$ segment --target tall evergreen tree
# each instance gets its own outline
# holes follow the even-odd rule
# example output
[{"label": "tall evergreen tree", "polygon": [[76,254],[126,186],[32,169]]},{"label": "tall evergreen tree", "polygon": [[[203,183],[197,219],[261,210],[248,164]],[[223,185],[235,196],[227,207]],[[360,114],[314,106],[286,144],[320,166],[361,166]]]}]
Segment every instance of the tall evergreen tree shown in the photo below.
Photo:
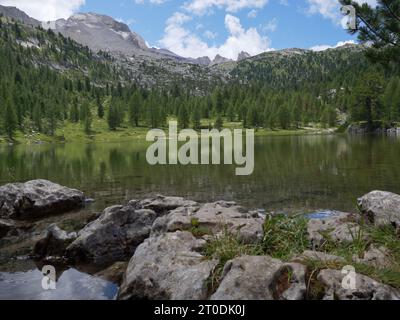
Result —
[{"label": "tall evergreen tree", "polygon": [[3,126],[5,132],[7,136],[10,140],[13,140],[15,132],[17,128],[17,117],[15,111],[15,106],[10,96],[8,96],[5,101],[4,113]]}]

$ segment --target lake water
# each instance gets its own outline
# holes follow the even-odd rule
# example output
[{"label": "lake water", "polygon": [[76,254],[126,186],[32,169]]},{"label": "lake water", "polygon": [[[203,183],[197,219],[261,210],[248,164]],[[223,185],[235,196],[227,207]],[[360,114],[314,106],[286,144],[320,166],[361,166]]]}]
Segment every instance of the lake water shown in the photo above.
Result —
[{"label": "lake water", "polygon": [[[130,200],[157,194],[185,197],[202,202],[221,200],[233,200],[250,209],[263,209],[268,212],[296,213],[305,212],[323,212],[330,210],[356,212],[356,198],[376,189],[400,193],[400,139],[384,137],[352,137],[344,135],[322,136],[261,137],[256,139],[254,175],[248,176],[235,176],[235,166],[217,165],[183,166],[179,165],[155,166],[148,165],[145,158],[148,144],[138,141],[115,143],[16,146],[0,148],[0,184],[42,178],[84,191],[86,196],[96,201],[83,211],[47,219],[38,225],[38,232],[52,222],[63,223],[73,220],[82,221],[95,212],[99,212],[109,205],[125,203]],[[33,242],[26,239],[26,243],[0,247],[0,298],[43,299],[113,299],[118,288],[113,284],[71,269],[64,271],[59,279],[56,292],[43,292],[40,285],[41,273],[29,259],[22,257],[30,252]]]},{"label": "lake water", "polygon": [[235,176],[235,166],[218,165],[183,166],[179,165],[153,166],[148,165],[145,157],[148,144],[138,141],[120,143],[45,145],[6,147],[0,148],[0,184],[42,178],[84,191],[87,196],[96,200],[94,205],[97,210],[102,210],[107,205],[120,203],[154,194],[174,195],[187,197],[197,201],[233,200],[250,208],[263,208],[269,211],[311,211],[321,209],[355,211],[356,198],[372,190],[379,189],[400,193],[400,138],[332,136],[323,136],[260,137],[256,139],[255,152],[255,169],[253,175],[241,177]]}]

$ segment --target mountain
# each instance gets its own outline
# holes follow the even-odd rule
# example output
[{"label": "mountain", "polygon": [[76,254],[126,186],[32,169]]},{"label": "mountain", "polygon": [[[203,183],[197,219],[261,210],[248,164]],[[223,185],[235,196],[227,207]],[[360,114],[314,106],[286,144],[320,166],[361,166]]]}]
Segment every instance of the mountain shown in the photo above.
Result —
[{"label": "mountain", "polygon": [[350,45],[318,52],[296,48],[266,52],[256,56],[248,58],[237,63],[222,66],[232,79],[238,79],[243,83],[258,82],[276,88],[295,87],[308,85],[311,83],[322,83],[335,82],[339,83],[347,79],[352,79],[365,69],[368,64],[364,54],[364,47],[359,45]]},{"label": "mountain", "polygon": [[130,55],[137,53],[139,51],[146,51],[149,49],[144,40],[137,34],[131,31],[127,25],[117,21],[108,16],[91,13],[85,13],[83,14],[75,14],[66,20],[62,19],[56,21],[56,30],[66,37],[69,37],[79,43],[89,47],[94,51],[100,51],[115,52]]},{"label": "mountain", "polygon": [[232,61],[232,60],[229,59],[221,56],[222,55],[217,54],[213,61],[212,60],[211,65],[215,65],[224,64],[224,63]]},{"label": "mountain", "polygon": [[251,55],[246,52],[242,51],[243,52],[239,53],[237,60],[237,61],[241,61],[251,57]]},{"label": "mountain", "polygon": [[34,27],[41,25],[41,22],[30,17],[24,12],[15,7],[5,6],[1,6],[0,4],[0,15],[3,15],[9,17],[13,19],[21,22],[27,25],[36,26]]},{"label": "mountain", "polygon": [[[107,16],[94,13],[76,14],[65,20],[61,19],[55,22],[56,30],[65,37],[91,49],[94,58],[101,60],[107,59],[106,63],[125,75],[120,80],[126,82],[132,82],[146,88],[159,87],[170,87],[176,84],[190,89],[202,94],[218,84],[235,81],[242,83],[262,82],[271,87],[278,88],[298,86],[311,82],[316,83],[330,81],[340,82],[342,78],[351,77],[351,73],[356,74],[365,67],[366,61],[363,54],[364,47],[356,45],[350,45],[318,52],[296,48],[267,52],[251,57],[247,52],[241,52],[235,62],[218,54],[212,62],[207,56],[196,59],[182,57],[168,50],[160,48],[149,48],[144,39],[134,32],[125,24]],[[20,21],[29,27],[41,24],[16,8],[0,6],[0,13]],[[39,40],[31,36],[15,40],[24,47],[43,47]],[[65,70],[72,64],[61,60],[48,62],[49,66],[57,70]],[[53,46],[63,50],[60,46],[62,39],[50,38],[49,42],[58,42]],[[35,59],[40,63],[40,58]],[[45,44],[51,46],[51,43]],[[87,50],[83,48],[78,50]]]},{"label": "mountain", "polygon": [[211,60],[208,56],[203,56],[205,57],[200,57],[194,60],[198,63],[198,64],[206,66],[210,65],[212,61]]},{"label": "mountain", "polygon": [[168,115],[180,118],[208,118],[217,112],[233,122],[242,121],[245,127],[289,128],[293,126],[298,127],[301,121],[304,125],[321,122],[331,126],[335,125],[336,109],[346,114],[349,110],[355,115],[362,113],[351,109],[354,99],[351,95],[363,74],[376,68],[367,61],[363,46],[349,45],[318,52],[296,48],[267,52],[251,57],[243,51],[236,62],[218,55],[212,61],[207,57],[196,59],[183,58],[168,50],[148,47],[142,38],[129,30],[128,26],[106,16],[94,14],[81,14],[56,22],[56,30],[35,27],[27,17],[19,11],[7,9],[8,16],[0,16],[0,117],[7,115],[7,121],[0,121],[0,134],[13,135],[13,131],[6,131],[11,127],[26,132],[37,132],[53,135],[66,124],[80,124],[87,134],[93,133],[90,128],[92,117],[97,120],[108,120],[109,128],[113,130],[123,126],[149,126],[155,129],[164,123]]}]

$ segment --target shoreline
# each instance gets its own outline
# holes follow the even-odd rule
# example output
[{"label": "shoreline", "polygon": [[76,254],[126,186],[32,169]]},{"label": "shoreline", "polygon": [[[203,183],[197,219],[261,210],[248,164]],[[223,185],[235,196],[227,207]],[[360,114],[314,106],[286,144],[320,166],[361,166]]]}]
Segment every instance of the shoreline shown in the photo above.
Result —
[{"label": "shoreline", "polygon": [[[359,213],[355,214],[336,211],[316,212],[305,215],[289,216],[249,210],[232,201],[218,201],[211,203],[201,203],[180,197],[156,196],[140,200],[130,200],[126,205],[114,205],[87,219],[86,223],[71,230],[65,229],[59,222],[44,226],[41,232],[32,227],[33,219],[41,219],[84,206],[85,197],[82,192],[55,184],[45,180],[36,180],[26,183],[1,186],[2,194],[7,194],[4,207],[0,213],[0,226],[2,230],[2,242],[15,237],[16,232],[24,239],[32,239],[32,247],[25,259],[33,261],[39,269],[44,265],[53,265],[62,270],[74,269],[119,284],[117,299],[211,300],[215,299],[258,300],[329,300],[367,299],[400,300],[400,195],[382,191],[372,191],[357,200]],[[352,266],[359,288],[342,288],[343,269]],[[17,198],[28,196],[45,202],[32,201],[30,206],[10,207]],[[31,224],[30,229],[24,229],[25,223]],[[10,253],[10,259],[17,257]]]},{"label": "shoreline", "polygon": [[[0,146],[15,145],[30,145],[51,144],[55,145],[59,144],[76,143],[83,143],[87,144],[94,143],[119,143],[142,140],[145,142],[147,132],[152,129],[142,127],[135,129],[122,129],[112,132],[101,132],[97,133],[92,136],[88,136],[76,129],[77,134],[72,134],[58,135],[53,137],[41,134],[38,134],[30,138],[19,132],[14,142],[10,143],[4,136],[0,136]],[[273,130],[255,129],[255,137],[272,137],[295,136],[310,136],[314,135],[318,136],[329,135],[335,135],[342,134],[333,129],[328,129],[306,128],[307,129],[280,130],[282,129]],[[224,129],[243,129],[238,127],[224,127]]]}]

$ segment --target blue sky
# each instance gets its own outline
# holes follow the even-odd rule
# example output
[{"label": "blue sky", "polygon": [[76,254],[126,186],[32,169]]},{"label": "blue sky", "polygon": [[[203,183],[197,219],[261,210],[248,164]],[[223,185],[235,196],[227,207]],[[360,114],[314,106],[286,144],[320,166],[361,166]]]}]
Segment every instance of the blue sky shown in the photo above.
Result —
[{"label": "blue sky", "polygon": [[[341,27],[340,8],[336,0],[166,0],[21,0],[0,0],[0,4],[15,5],[37,19],[45,20],[66,17],[75,12],[94,12],[109,15],[128,24],[132,30],[141,35],[150,46],[165,47],[181,55],[197,57],[207,55],[212,58],[218,53],[234,59],[241,50],[254,54],[268,50],[297,47],[322,49],[335,46],[345,41],[356,40]],[[374,5],[376,0],[364,0]]]}]

